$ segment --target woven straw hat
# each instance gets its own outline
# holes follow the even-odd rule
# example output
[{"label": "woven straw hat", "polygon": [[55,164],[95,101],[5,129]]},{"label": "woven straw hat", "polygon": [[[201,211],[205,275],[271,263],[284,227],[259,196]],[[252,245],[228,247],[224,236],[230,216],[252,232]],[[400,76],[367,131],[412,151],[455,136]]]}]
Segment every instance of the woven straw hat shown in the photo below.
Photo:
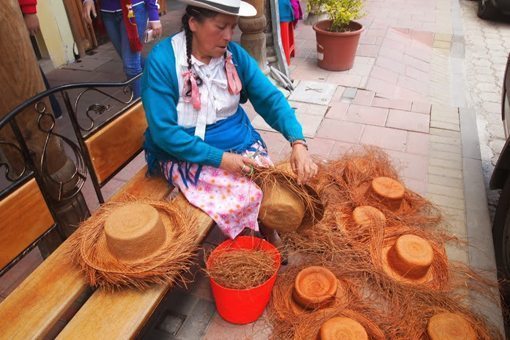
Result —
[{"label": "woven straw hat", "polygon": [[319,336],[320,340],[334,340],[338,339],[353,340],[368,340],[368,335],[365,329],[362,324],[355,320],[351,318],[345,317],[334,317],[323,323],[320,329]]},{"label": "woven straw hat", "polygon": [[[259,212],[259,218],[263,225],[272,229],[283,232],[291,232],[303,227],[304,228],[312,225],[315,220],[320,220],[324,210],[320,203],[321,201],[317,193],[311,186],[306,184],[302,186],[297,185],[296,177],[289,163],[282,163],[275,167],[279,172],[274,174],[276,180],[271,183],[258,183],[264,193]],[[312,198],[314,206],[313,211],[307,206],[297,193],[290,188],[289,182],[293,183],[293,186],[301,189],[302,193]]]},{"label": "woven straw hat", "polygon": [[471,340],[475,340],[478,338],[476,332],[468,321],[461,315],[457,313],[446,312],[442,312],[431,317],[428,323],[427,332],[431,340],[452,340],[456,339]]},{"label": "woven straw hat", "polygon": [[411,234],[405,234],[388,243],[383,248],[382,260],[383,266],[383,270],[391,277],[398,281],[410,283],[425,283],[434,280],[433,272],[431,270],[435,254],[430,242],[424,238]]},{"label": "woven straw hat", "polygon": [[89,219],[83,223],[77,231],[76,243],[73,247],[72,254],[84,271],[91,285],[112,289],[127,285],[143,288],[152,283],[172,282],[180,278],[181,272],[189,268],[191,256],[195,247],[197,232],[193,225],[194,220],[185,216],[174,206],[166,202],[139,201],[137,202],[111,203],[105,205]]},{"label": "woven straw hat", "polygon": [[353,220],[356,225],[367,226],[371,224],[379,222],[384,226],[386,222],[386,218],[384,214],[378,209],[374,207],[370,206],[359,206],[354,209],[352,215]]},{"label": "woven straw hat", "polygon": [[300,271],[295,278],[293,294],[294,301],[304,308],[309,309],[313,309],[325,307],[333,303],[337,294],[338,286],[338,281],[335,275],[327,268],[320,266],[309,266]]},{"label": "woven straw hat", "polygon": [[382,200],[387,207],[393,210],[398,210],[400,207],[405,194],[405,187],[398,181],[389,177],[377,177],[372,180],[371,185],[371,189],[375,196]]}]

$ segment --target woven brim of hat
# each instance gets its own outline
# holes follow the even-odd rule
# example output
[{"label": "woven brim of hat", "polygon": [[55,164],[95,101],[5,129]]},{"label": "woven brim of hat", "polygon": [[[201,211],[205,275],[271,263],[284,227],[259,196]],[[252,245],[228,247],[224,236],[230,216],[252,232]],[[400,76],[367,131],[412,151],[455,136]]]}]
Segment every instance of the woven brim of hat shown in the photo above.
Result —
[{"label": "woven brim of hat", "polygon": [[289,163],[282,163],[273,168],[260,169],[253,175],[253,179],[261,188],[264,194],[259,213],[259,217],[263,225],[269,228],[284,232],[290,232],[299,229],[309,227],[322,219],[324,211],[324,207],[319,196],[312,186],[308,185],[299,185]]},{"label": "woven brim of hat", "polygon": [[471,324],[460,313],[443,312],[436,314],[429,319],[427,327],[427,333],[431,340],[454,340],[459,339],[470,340],[474,340],[478,339],[477,335]]},{"label": "woven brim of hat", "polygon": [[[104,204],[94,215],[80,225],[73,240],[73,245],[70,250],[72,258],[76,261],[84,272],[90,285],[102,287],[108,290],[112,290],[125,286],[135,287],[141,289],[145,288],[152,284],[184,282],[183,272],[189,269],[192,263],[191,259],[195,251],[198,234],[194,219],[184,213],[171,203],[162,201],[143,201],[116,202]],[[105,226],[108,222],[110,215],[137,204],[146,204],[156,209],[164,226],[163,237],[159,235],[152,238],[151,242],[162,242],[155,247],[148,245],[149,250],[145,249],[144,243],[137,245],[140,256],[133,258],[114,256],[105,232]]]},{"label": "woven brim of hat", "polygon": [[255,7],[248,3],[244,1],[240,1],[238,12],[236,12],[236,8],[233,6],[229,6],[223,1],[210,0],[206,1],[200,0],[178,0],[181,2],[185,3],[189,5],[203,8],[211,10],[216,12],[225,14],[238,16],[243,17],[251,17],[256,15],[257,11]]},{"label": "woven brim of hat", "polygon": [[385,238],[382,248],[380,262],[382,266],[382,270],[391,278],[396,281],[407,284],[416,285],[416,284],[425,285],[429,288],[434,289],[441,289],[448,283],[448,261],[445,252],[444,247],[427,238],[403,231],[400,235],[387,238]]}]

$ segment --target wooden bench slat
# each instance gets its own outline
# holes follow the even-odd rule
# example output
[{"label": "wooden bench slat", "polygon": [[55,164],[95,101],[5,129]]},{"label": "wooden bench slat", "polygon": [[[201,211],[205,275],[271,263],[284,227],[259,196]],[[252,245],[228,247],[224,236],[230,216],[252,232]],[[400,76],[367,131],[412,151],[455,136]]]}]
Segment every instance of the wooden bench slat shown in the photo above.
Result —
[{"label": "wooden bench slat", "polygon": [[[66,253],[68,249],[65,243],[53,253],[24,281],[0,304],[0,335],[7,339],[29,339],[42,337],[48,333],[56,323],[71,306],[74,301],[84,293],[87,287],[84,277],[79,269],[69,263]],[[20,310],[23,310],[23,316],[20,318]]]},{"label": "wooden bench slat", "polygon": [[102,183],[142,148],[144,137],[144,132],[147,128],[147,124],[143,107],[141,101],[130,108],[120,116],[116,118],[96,133],[87,139],[85,143],[89,152],[98,181]]},{"label": "wooden bench slat", "polygon": [[[169,289],[171,285],[159,285],[145,291],[130,289],[119,292],[110,293],[103,290],[96,291],[87,301],[59,335],[56,339],[97,339],[99,335],[103,338],[110,339],[125,339],[135,337],[140,331]],[[199,229],[198,245],[213,225],[213,220],[205,213],[189,204],[182,194],[179,194],[172,202],[182,209],[192,209],[192,213],[197,219],[197,225]],[[104,316],[108,316],[109,322],[105,322]]]},{"label": "wooden bench slat", "polygon": [[46,204],[36,181],[33,178],[0,202],[0,221],[2,221],[0,228],[0,268],[2,268],[14,259],[24,250],[53,225],[54,221]]},{"label": "wooden bench slat", "polygon": [[[72,235],[53,253],[18,287],[0,304],[0,336],[9,339],[23,339],[44,337],[71,306],[73,302],[81,296],[87,288],[87,284],[78,267],[70,263],[67,254],[68,241],[75,236]],[[119,199],[126,196],[133,195],[139,198],[162,199],[168,195],[170,191],[167,182],[161,178],[149,178],[145,177],[146,167],[144,167],[127,183],[120,189],[113,199]],[[19,317],[21,308],[23,312],[23,317]]]}]

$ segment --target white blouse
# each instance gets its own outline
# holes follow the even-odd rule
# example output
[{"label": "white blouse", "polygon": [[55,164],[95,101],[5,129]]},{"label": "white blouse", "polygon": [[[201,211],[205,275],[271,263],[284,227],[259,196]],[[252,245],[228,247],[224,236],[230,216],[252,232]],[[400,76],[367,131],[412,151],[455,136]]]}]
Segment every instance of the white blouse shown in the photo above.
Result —
[{"label": "white blouse", "polygon": [[182,74],[187,71],[188,67],[186,51],[186,38],[184,32],[179,32],[171,40],[176,62],[176,70],[180,95],[177,107],[178,125],[188,128],[195,127],[195,135],[204,140],[206,126],[233,115],[237,111],[240,99],[240,95],[233,95],[229,93],[227,85],[227,79],[224,66],[225,62],[224,56],[217,58],[212,58],[208,65],[198,60],[193,56],[191,57],[193,69],[202,80],[202,84],[199,88],[201,104],[201,109],[197,111],[193,107],[191,102],[185,102],[183,96],[183,89],[184,83]]}]

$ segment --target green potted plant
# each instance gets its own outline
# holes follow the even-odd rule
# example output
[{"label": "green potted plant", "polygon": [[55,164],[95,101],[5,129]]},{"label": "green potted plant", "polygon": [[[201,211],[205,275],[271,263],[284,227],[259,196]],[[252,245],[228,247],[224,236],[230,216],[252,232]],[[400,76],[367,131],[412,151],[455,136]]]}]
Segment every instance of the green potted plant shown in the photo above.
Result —
[{"label": "green potted plant", "polygon": [[363,5],[362,0],[316,0],[316,2],[321,2],[321,6],[329,16],[329,20],[318,21],[313,27],[316,33],[318,63],[321,68],[334,71],[342,71],[352,68],[359,41],[360,34],[363,30],[363,26],[354,20],[363,16],[362,9]]}]

